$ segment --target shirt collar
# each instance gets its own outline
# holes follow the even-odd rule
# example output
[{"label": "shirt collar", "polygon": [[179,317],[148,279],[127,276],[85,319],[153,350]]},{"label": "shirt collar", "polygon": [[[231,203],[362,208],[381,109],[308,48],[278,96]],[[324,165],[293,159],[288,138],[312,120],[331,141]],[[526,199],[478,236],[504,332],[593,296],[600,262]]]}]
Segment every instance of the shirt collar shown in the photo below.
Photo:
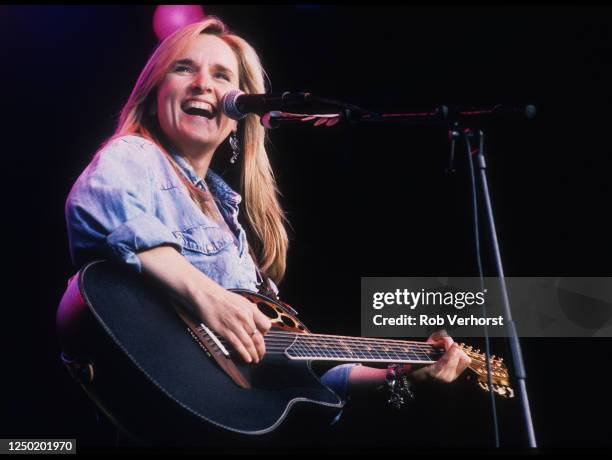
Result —
[{"label": "shirt collar", "polygon": [[173,158],[180,167],[190,181],[195,185],[207,191],[208,190],[207,183],[210,188],[210,192],[222,201],[237,205],[242,201],[241,195],[233,190],[221,177],[209,168],[206,175],[205,180],[200,179],[191,165],[184,157],[173,152],[170,152]]}]

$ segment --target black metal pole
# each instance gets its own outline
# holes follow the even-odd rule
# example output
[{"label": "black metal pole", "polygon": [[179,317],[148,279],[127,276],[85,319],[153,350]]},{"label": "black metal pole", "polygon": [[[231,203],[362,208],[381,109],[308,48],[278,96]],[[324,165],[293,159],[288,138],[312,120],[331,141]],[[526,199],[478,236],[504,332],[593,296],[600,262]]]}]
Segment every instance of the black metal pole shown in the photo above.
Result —
[{"label": "black metal pole", "polygon": [[526,386],[526,372],[524,366],[520,344],[512,317],[509,303],[505,278],[497,236],[487,179],[486,170],[486,163],[484,153],[484,133],[481,129],[479,132],[480,140],[480,147],[476,156],[476,162],[480,175],[480,181],[490,233],[492,248],[502,295],[502,302],[508,337],[509,344],[511,351],[521,403],[524,420],[526,427],[528,438],[529,447],[533,448],[537,447]]},{"label": "black metal pole", "polygon": [[[480,231],[478,198],[476,177],[473,158],[473,151],[470,139],[473,135],[472,130],[466,129],[464,133],[467,152],[467,159],[470,178],[472,196],[473,218],[474,235],[476,255],[481,291],[484,291],[484,274],[480,246]],[[499,425],[497,415],[497,410],[492,376],[490,340],[488,328],[485,322],[484,329],[484,335],[485,353],[487,373],[487,380],[490,391],[489,394],[494,436],[494,444],[496,448],[500,447]],[[483,303],[481,309],[483,317],[486,317],[486,303]],[[484,139],[481,135],[479,149],[483,148]]]}]

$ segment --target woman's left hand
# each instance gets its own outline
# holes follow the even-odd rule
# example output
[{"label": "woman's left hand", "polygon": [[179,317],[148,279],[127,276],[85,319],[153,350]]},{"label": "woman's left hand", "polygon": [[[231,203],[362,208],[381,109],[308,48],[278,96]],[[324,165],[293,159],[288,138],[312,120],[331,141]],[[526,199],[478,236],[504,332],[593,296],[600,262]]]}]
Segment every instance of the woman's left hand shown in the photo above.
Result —
[{"label": "woman's left hand", "polygon": [[445,331],[440,331],[433,334],[428,338],[427,343],[444,348],[445,352],[443,356],[435,363],[418,369],[406,374],[410,380],[417,382],[429,380],[433,380],[443,382],[451,382],[457,379],[470,364],[471,359],[453,340]]}]

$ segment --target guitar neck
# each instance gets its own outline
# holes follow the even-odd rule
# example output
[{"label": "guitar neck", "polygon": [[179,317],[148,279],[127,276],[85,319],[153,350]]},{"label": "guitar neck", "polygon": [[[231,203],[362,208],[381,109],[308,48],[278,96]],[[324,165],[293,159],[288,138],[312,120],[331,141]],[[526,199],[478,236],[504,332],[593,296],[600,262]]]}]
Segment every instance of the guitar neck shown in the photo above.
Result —
[{"label": "guitar neck", "polygon": [[348,362],[393,363],[420,364],[430,364],[436,361],[443,354],[443,350],[436,348],[429,344],[422,342],[328,335],[320,334],[297,334],[276,332],[268,339],[277,341],[284,338],[286,344],[285,353],[291,360],[310,360]]}]

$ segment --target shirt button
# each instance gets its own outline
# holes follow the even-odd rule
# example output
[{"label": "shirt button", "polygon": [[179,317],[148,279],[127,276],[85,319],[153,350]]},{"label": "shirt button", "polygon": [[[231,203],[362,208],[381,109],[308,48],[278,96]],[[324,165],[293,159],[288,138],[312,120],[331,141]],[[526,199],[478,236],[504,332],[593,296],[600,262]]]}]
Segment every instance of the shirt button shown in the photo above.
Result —
[{"label": "shirt button", "polygon": [[206,247],[207,251],[211,252],[212,251],[214,250],[214,246],[212,244],[208,244]]}]

